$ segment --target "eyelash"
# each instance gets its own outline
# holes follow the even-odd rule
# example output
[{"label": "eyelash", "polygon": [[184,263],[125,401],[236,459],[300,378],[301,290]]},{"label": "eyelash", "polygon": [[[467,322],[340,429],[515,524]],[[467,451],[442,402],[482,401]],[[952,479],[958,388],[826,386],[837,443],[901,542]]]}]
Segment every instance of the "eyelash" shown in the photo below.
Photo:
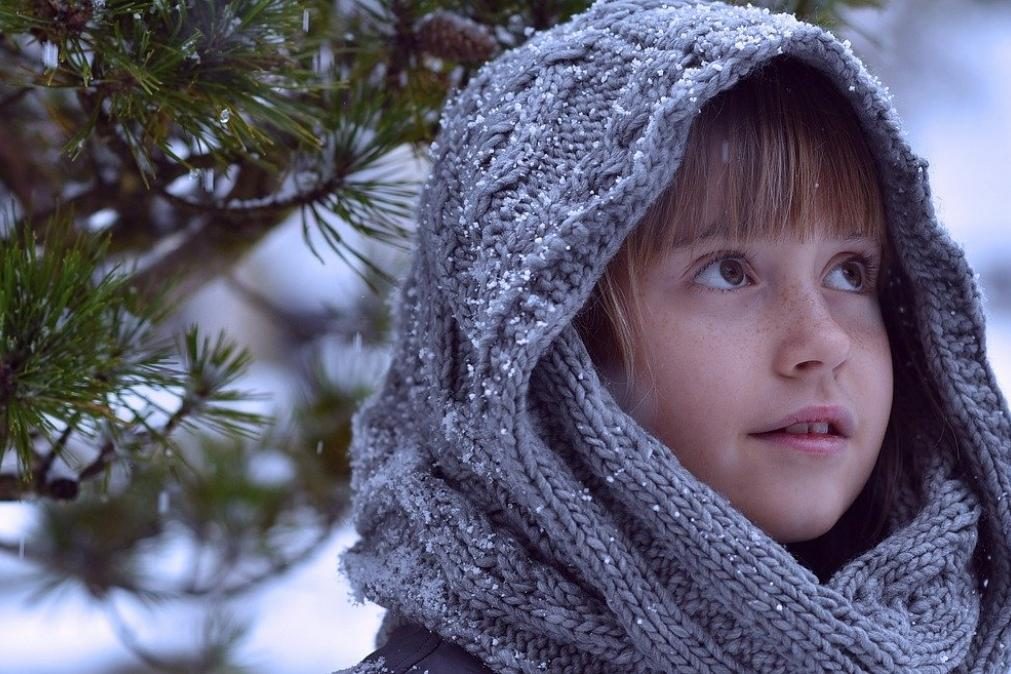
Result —
[{"label": "eyelash", "polygon": [[[875,292],[879,267],[879,263],[872,258],[862,253],[857,252],[852,254],[840,264],[847,262],[856,261],[862,265],[864,272],[864,289],[851,291],[855,294],[870,294]],[[745,252],[738,250],[720,250],[709,255],[700,265],[692,278],[696,279],[713,264],[728,259],[740,259],[745,260],[750,256]],[[714,288],[698,285],[704,290],[726,293],[734,292],[742,288],[736,288],[727,289],[721,288]]]}]

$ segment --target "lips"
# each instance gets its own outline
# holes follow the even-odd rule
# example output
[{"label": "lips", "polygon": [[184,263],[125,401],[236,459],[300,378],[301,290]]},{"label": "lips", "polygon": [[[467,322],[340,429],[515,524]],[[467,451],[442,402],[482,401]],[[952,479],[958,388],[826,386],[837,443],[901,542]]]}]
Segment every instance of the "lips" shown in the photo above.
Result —
[{"label": "lips", "polygon": [[751,435],[779,434],[790,435],[796,435],[800,437],[835,437],[848,438],[852,436],[855,430],[855,421],[853,415],[847,408],[837,405],[813,405],[794,411],[758,430],[751,433]]},{"label": "lips", "polygon": [[774,447],[784,448],[807,455],[813,456],[828,457],[838,455],[844,452],[850,440],[840,435],[824,434],[808,434],[790,433],[779,431],[751,435],[757,440],[768,444]]},{"label": "lips", "polygon": [[840,434],[835,424],[831,422],[812,422],[810,423],[798,423],[778,430],[782,432],[797,434],[840,435]]}]

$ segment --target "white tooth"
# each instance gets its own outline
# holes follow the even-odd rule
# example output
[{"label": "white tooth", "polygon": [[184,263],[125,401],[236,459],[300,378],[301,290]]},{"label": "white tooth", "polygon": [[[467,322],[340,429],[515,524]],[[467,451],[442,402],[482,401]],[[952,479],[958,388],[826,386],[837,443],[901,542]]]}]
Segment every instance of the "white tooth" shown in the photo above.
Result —
[{"label": "white tooth", "polygon": [[808,423],[798,423],[787,427],[783,430],[788,433],[795,433],[806,434],[808,431]]},{"label": "white tooth", "polygon": [[811,431],[809,432],[820,434],[828,434],[829,430],[829,422],[819,422],[811,424]]}]

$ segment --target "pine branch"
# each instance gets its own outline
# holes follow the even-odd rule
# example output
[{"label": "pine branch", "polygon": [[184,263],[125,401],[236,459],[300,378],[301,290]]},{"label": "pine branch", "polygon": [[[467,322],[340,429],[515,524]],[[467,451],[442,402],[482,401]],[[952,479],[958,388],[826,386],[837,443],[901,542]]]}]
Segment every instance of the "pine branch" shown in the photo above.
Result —
[{"label": "pine branch", "polygon": [[[61,499],[76,499],[81,481],[101,476],[120,455],[119,448],[140,456],[171,447],[171,435],[177,426],[199,427],[201,422],[230,435],[249,435],[266,422],[262,416],[235,409],[234,404],[256,400],[258,396],[228,388],[249,364],[249,355],[220,336],[214,341],[202,338],[194,327],[176,347],[185,358],[180,367],[171,366],[169,346],[152,331],[172,308],[160,301],[144,306],[128,286],[129,277],[117,270],[98,272],[106,249],[104,240],[72,235],[65,228],[62,237],[54,234],[40,253],[31,237],[20,236],[0,249],[0,460],[8,448],[14,448],[18,458],[18,474],[0,476],[0,497],[11,499],[36,494]],[[125,409],[122,400],[141,389],[158,390],[180,396],[180,406],[160,433],[146,423],[147,412]],[[49,478],[53,462],[64,455],[71,432],[88,439],[102,437],[97,454],[75,477]],[[40,455],[39,444],[49,444]]]},{"label": "pine branch", "polygon": [[377,333],[378,328],[372,318],[361,313],[351,315],[331,309],[316,312],[294,311],[282,306],[229,273],[225,278],[226,285],[250,306],[263,314],[272,324],[280,326],[293,337],[295,344],[302,344],[311,342],[325,335],[339,335],[348,338],[355,334],[367,335],[371,342],[378,339]]},{"label": "pine branch", "polygon": [[[60,138],[69,157],[87,156],[93,168],[85,173],[71,163],[57,169],[90,186],[77,195],[35,194],[27,187],[38,180],[4,180],[21,186],[15,193],[25,215],[19,229],[44,219],[63,203],[74,202],[81,225],[94,213],[115,212],[109,250],[147,250],[167,236],[185,233],[185,244],[140,274],[133,285],[143,293],[176,279],[177,298],[185,297],[234,263],[293,211],[301,212],[307,244],[316,255],[311,229],[344,261],[378,274],[331,224],[326,212],[335,213],[361,234],[395,245],[405,245],[417,185],[376,173],[383,159],[405,143],[417,147],[433,138],[438,110],[450,89],[464,82],[472,68],[501,49],[494,32],[483,22],[530,10],[521,3],[505,3],[494,15],[479,7],[480,16],[399,0],[379,4],[355,3],[347,14],[336,15],[333,4],[316,0],[305,6],[314,29],[303,30],[303,7],[276,0],[245,0],[222,7],[210,0],[170,3],[136,0],[126,5],[89,3],[41,8],[27,0],[0,9],[0,30],[17,38],[4,44],[24,62],[23,72],[43,75],[22,78],[23,102],[60,101],[62,129],[47,128],[40,136]],[[252,179],[254,187],[224,197],[173,187],[187,172],[200,171],[221,178],[231,166],[244,177],[254,169],[275,179]],[[585,3],[568,2],[537,8],[544,20],[575,11]],[[285,190],[286,180],[307,169],[316,176],[307,189]],[[58,56],[39,64],[39,45]],[[334,61],[331,69],[321,65],[324,52]],[[354,44],[346,45],[344,36],[354,33]],[[452,60],[469,63],[461,70]]]},{"label": "pine branch", "polygon": [[195,653],[171,656],[158,654],[151,648],[144,645],[134,629],[130,627],[128,623],[113,603],[109,602],[105,606],[107,615],[120,640],[130,651],[133,655],[151,669],[169,674],[223,674],[227,672],[239,672],[243,670],[230,663],[234,657],[234,651],[249,630],[246,625],[237,623],[219,608],[213,609],[204,626],[203,642]]}]

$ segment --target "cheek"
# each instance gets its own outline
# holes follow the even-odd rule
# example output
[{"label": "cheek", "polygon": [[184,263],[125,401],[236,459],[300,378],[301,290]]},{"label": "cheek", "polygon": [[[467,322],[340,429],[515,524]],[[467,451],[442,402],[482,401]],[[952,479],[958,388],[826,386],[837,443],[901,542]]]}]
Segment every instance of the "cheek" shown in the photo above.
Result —
[{"label": "cheek", "polygon": [[719,435],[720,419],[729,416],[755,394],[749,388],[749,372],[753,371],[755,330],[740,335],[732,323],[696,317],[690,318],[646,321],[645,337],[640,341],[640,353],[649,359],[652,381],[648,381],[649,369],[642,372],[641,392],[647,393],[651,402],[647,416],[651,427],[667,429],[668,434],[700,436]]},{"label": "cheek", "polygon": [[894,389],[894,382],[893,365],[889,340],[883,326],[879,333],[872,336],[867,345],[870,373],[869,377],[873,383],[873,394],[880,415],[879,424],[881,437],[883,437],[891,411]]},{"label": "cheek", "polygon": [[868,456],[868,461],[876,458],[884,438],[891,413],[894,388],[893,366],[889,338],[877,304],[872,307],[853,311],[844,318],[852,344],[848,366],[840,374],[840,382],[846,394],[852,402],[864,428],[862,436],[867,448],[873,450]]},{"label": "cheek", "polygon": [[663,336],[653,344],[653,350],[660,361],[666,360],[673,363],[687,374],[705,375],[707,379],[724,380],[735,386],[741,385],[744,373],[754,370],[754,364],[761,355],[768,342],[769,326],[762,323],[762,319],[740,311],[737,315],[698,314],[682,317],[677,328],[658,331]]},{"label": "cheek", "polygon": [[850,334],[853,342],[853,346],[851,358],[858,363],[869,389],[879,398],[886,397],[891,400],[893,384],[893,366],[889,338],[879,310],[876,306],[873,312],[868,312],[851,320]]}]

